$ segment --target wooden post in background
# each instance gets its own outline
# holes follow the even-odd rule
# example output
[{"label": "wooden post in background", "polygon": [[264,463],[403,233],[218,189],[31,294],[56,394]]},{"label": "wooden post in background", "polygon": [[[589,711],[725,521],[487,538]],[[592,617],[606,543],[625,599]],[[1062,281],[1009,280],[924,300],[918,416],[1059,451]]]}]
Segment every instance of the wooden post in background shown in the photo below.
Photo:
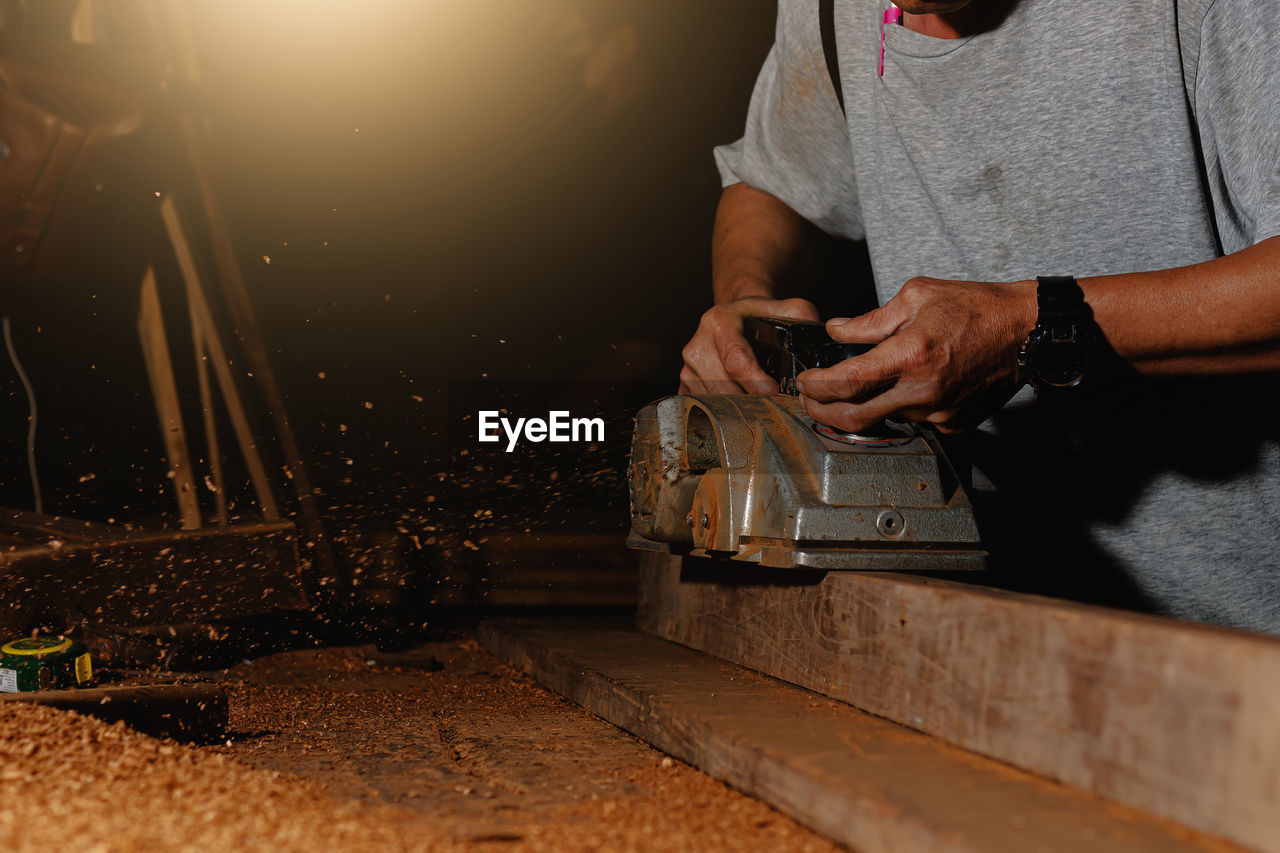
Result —
[{"label": "wooden post in background", "polygon": [[213,369],[225,402],[259,503],[265,518],[272,520],[280,518],[280,514],[263,461],[250,428],[248,417],[230,367],[230,362],[220,339],[208,306],[186,235],[171,196],[166,196],[161,203],[161,215],[186,285],[194,333],[202,343],[209,357],[207,362]]},{"label": "wooden post in background", "polygon": [[148,266],[142,283],[138,322],[140,340],[159,421],[169,469],[169,475],[174,487],[184,530],[201,527],[201,517],[194,487],[194,479],[164,325],[153,268]]},{"label": "wooden post in background", "polygon": [[[180,112],[177,123],[186,154],[197,183],[199,201],[206,223],[210,247],[220,289],[233,325],[233,332],[270,416],[296,502],[298,524],[302,532],[315,590],[345,588],[348,579],[334,556],[308,470],[288,416],[288,412],[236,253],[228,226],[215,190],[214,174],[206,150],[211,130],[206,116],[199,124],[193,110]],[[192,24],[183,5],[165,0],[150,0],[144,8],[157,52],[177,70],[181,85],[195,91],[201,84],[201,73]]]}]

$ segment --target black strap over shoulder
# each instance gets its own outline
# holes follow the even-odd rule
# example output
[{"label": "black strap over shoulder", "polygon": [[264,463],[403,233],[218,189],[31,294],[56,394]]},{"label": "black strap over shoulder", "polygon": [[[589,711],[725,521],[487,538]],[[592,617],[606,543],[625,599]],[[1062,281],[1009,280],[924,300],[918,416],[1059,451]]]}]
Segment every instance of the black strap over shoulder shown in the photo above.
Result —
[{"label": "black strap over shoulder", "polygon": [[833,86],[837,100],[843,113],[845,108],[838,57],[835,29],[834,10],[835,0],[819,0],[819,18],[822,47],[829,77]]}]

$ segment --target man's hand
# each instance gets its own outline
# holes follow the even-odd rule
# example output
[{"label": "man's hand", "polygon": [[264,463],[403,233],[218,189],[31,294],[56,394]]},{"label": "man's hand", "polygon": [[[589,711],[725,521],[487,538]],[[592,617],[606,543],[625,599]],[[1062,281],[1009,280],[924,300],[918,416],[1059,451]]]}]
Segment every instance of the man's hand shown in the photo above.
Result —
[{"label": "man's hand", "polygon": [[812,321],[819,320],[814,304],[802,299],[776,300],[775,293],[794,291],[810,278],[816,228],[778,198],[740,182],[724,188],[718,208],[712,242],[712,286],[716,305],[702,316],[698,329],[684,349],[680,393],[778,393],[777,384],[759,366],[743,333],[743,319],[748,316],[773,316]]},{"label": "man's hand", "polygon": [[1017,356],[1020,345],[1037,322],[1035,281],[1002,284],[917,278],[910,280],[888,304],[854,319],[833,319],[827,323],[828,332],[838,341],[878,344],[871,351],[829,368],[806,371],[798,379],[806,411],[819,422],[856,433],[889,416],[933,423],[943,432],[957,432],[981,422],[1007,401],[1017,387]]},{"label": "man's hand", "polygon": [[750,316],[771,316],[813,321],[819,320],[815,305],[804,299],[777,300],[757,297],[748,297],[717,305],[704,313],[694,336],[683,350],[684,367],[681,372],[680,393],[741,393],[778,394],[778,384],[761,369],[743,333],[743,318]]}]

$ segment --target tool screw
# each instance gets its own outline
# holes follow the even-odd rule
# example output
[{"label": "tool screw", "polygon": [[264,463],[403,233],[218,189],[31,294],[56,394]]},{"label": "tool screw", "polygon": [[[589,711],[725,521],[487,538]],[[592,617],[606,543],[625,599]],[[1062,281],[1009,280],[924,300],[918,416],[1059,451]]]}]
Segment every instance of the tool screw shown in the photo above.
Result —
[{"label": "tool screw", "polygon": [[895,510],[887,509],[879,514],[876,521],[876,528],[881,535],[888,538],[899,538],[904,534],[906,525],[903,516]]},{"label": "tool screw", "polygon": [[702,528],[706,529],[710,527],[710,519],[708,513],[703,513],[701,520]]}]

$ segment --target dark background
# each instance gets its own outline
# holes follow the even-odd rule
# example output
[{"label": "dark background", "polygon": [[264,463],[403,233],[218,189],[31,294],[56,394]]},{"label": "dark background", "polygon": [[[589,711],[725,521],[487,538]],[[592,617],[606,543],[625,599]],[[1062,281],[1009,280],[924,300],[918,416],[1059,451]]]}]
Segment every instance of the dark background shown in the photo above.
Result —
[{"label": "dark background", "polygon": [[[217,187],[298,435],[330,522],[342,529],[425,523],[423,511],[441,503],[500,526],[626,530],[625,459],[630,414],[650,398],[674,391],[682,346],[709,302],[709,236],[719,184],[710,149],[739,136],[753,80],[771,43],[775,4],[735,0],[496,0],[329,2],[225,0],[188,3],[202,85],[195,91],[168,89],[149,106],[148,133],[118,162],[120,177],[108,187],[113,213],[58,275],[28,276],[0,290],[41,409],[37,451],[47,511],[98,520],[172,523],[174,510],[136,333],[137,283],[148,262],[157,267],[191,440],[198,443],[199,419],[179,278],[157,230],[155,193],[183,187],[167,115],[189,108],[208,119]],[[483,466],[456,454],[476,447],[466,415],[479,406],[543,415],[551,402],[611,419],[606,447],[528,447],[528,453],[487,454]],[[0,368],[0,504],[29,508],[31,500],[25,465],[26,398],[6,358]],[[124,16],[106,21],[107,49],[141,63],[156,61],[145,34]],[[21,2],[4,5],[8,30],[57,30]],[[233,446],[224,424],[224,453],[236,474]],[[471,479],[464,494],[449,493],[460,473]]]}]

